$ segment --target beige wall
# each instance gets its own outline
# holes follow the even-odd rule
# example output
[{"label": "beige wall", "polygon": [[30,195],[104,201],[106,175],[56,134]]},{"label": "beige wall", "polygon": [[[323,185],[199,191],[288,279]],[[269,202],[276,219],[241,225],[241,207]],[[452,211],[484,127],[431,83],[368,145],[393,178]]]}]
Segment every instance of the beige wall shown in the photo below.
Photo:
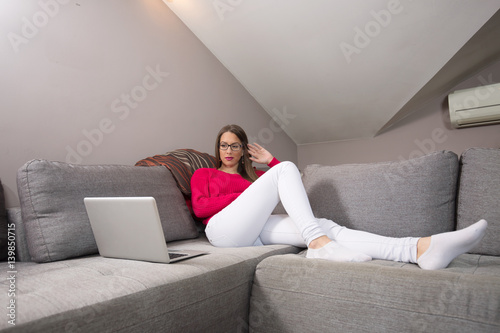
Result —
[{"label": "beige wall", "polygon": [[[335,165],[349,163],[359,163],[404,160],[422,155],[433,151],[450,150],[460,155],[466,149],[472,147],[493,147],[500,148],[500,125],[494,125],[457,129],[451,128],[447,103],[447,92],[438,98],[432,101],[384,133],[373,138],[340,142],[305,145],[298,146],[299,167],[303,169],[306,165],[314,163],[328,165]],[[490,84],[500,82],[500,63],[499,61],[455,87],[451,91],[481,86],[485,80]]]},{"label": "beige wall", "polygon": [[121,164],[132,165],[142,158],[180,148],[191,148],[212,153],[216,134],[223,125],[233,122],[242,125],[249,135],[267,147],[283,160],[297,161],[296,146],[290,138],[278,129],[269,116],[238,82],[168,8],[161,0],[87,0],[83,1],[51,0],[0,1],[0,157],[0,177],[6,193],[8,207],[18,205],[15,176],[19,167],[29,160],[38,158],[84,164]]},{"label": "beige wall", "polygon": [[[168,8],[161,0],[87,0],[78,2],[65,0],[25,0],[21,1],[0,1],[0,154],[0,177],[6,194],[8,207],[18,205],[15,176],[17,169],[30,159],[39,158],[85,164],[132,164],[145,157],[179,148],[192,148],[212,153],[215,134],[226,123],[240,123],[250,136],[265,146],[280,159],[297,162],[301,168],[310,163],[337,164],[407,159],[431,151],[446,149],[459,153],[471,146],[500,147],[500,125],[455,130],[450,127],[445,94],[409,117],[387,132],[371,139],[331,143],[297,146],[273,123],[268,115],[242,86]],[[481,78],[493,82],[500,82],[500,62],[458,85],[457,90],[481,85]]]}]

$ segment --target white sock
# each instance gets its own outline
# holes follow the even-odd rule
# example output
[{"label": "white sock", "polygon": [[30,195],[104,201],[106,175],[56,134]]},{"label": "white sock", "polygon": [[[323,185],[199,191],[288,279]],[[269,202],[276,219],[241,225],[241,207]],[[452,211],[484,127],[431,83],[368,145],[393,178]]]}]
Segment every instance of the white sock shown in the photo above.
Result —
[{"label": "white sock", "polygon": [[421,255],[417,261],[418,265],[423,269],[428,270],[433,270],[445,268],[449,265],[449,263],[459,255],[467,252],[479,244],[485,234],[487,225],[487,221],[483,219],[468,227],[457,231],[456,231],[439,234],[431,236],[431,241],[428,249]]},{"label": "white sock", "polygon": [[333,241],[332,241],[324,246],[318,249],[308,249],[305,257],[310,258],[324,259],[337,262],[360,262],[369,261],[373,259],[365,254],[348,249]]}]

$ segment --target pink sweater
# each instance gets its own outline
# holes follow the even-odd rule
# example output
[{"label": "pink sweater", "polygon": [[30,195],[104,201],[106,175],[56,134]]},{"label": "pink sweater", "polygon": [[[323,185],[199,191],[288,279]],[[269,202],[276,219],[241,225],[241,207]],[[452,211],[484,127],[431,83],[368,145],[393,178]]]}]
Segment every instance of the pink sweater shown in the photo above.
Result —
[{"label": "pink sweater", "polygon": [[[202,168],[195,171],[191,179],[191,188],[192,194],[191,198],[193,210],[196,216],[203,219],[203,224],[208,224],[210,218],[227,206],[233,201],[245,190],[251,185],[251,182],[245,179],[239,174],[231,174],[211,168]],[[275,157],[267,166],[272,167],[280,163]],[[264,172],[256,169],[256,174],[260,177]]]}]

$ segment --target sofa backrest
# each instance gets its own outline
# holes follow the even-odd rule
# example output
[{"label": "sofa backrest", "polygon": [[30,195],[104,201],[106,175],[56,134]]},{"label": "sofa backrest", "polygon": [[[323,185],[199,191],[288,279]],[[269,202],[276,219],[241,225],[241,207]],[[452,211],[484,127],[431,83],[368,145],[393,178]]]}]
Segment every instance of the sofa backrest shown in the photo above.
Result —
[{"label": "sofa backrest", "polygon": [[113,196],[150,196],[155,197],[167,241],[198,237],[198,231],[183,198],[170,172],[164,167],[153,167],[147,168],[132,166],[108,165],[77,165],[41,160],[32,160],[19,169],[17,177],[22,219],[29,251],[33,262],[48,262],[97,253],[98,251],[83,201],[84,197]]},{"label": "sofa backrest", "polygon": [[460,160],[460,178],[457,202],[457,228],[462,229],[472,224],[481,219],[488,220],[488,228],[485,236],[481,243],[474,249],[470,252],[474,253],[500,256],[500,149],[478,148],[471,148],[462,153]]},{"label": "sofa backrest", "polygon": [[453,230],[455,229],[455,203],[458,168],[458,155],[449,151],[441,151],[410,160],[391,162],[330,166],[310,165],[304,169],[304,182],[315,216],[330,219],[346,227],[392,237],[402,237],[407,236],[420,237]]}]

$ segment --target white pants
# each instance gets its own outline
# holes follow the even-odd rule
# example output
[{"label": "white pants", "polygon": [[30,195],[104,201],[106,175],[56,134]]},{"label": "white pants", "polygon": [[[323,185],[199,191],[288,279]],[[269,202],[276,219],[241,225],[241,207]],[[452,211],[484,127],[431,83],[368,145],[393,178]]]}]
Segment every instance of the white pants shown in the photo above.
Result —
[{"label": "white pants", "polygon": [[[240,247],[258,245],[287,244],[305,248],[313,240],[324,235],[344,246],[353,250],[367,254],[373,258],[406,262],[416,262],[416,245],[419,238],[395,238],[385,237],[365,232],[347,229],[330,220],[324,219],[318,219],[314,216],[297,167],[292,162],[282,162],[269,170],[252,184],[233,202],[217,214],[212,217],[206,228],[206,234],[212,245],[219,247]],[[274,208],[281,201],[288,215],[271,215]]]}]

